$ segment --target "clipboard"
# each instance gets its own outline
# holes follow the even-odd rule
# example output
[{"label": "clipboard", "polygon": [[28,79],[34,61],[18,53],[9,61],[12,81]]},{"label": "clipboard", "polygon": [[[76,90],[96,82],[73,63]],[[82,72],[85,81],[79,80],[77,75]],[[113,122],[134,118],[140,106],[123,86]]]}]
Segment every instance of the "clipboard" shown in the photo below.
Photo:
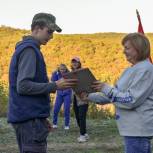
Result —
[{"label": "clipboard", "polygon": [[74,88],[73,86],[73,91],[74,89],[75,93],[79,93],[83,92],[90,93],[95,92],[91,87],[91,86],[96,79],[92,73],[89,69],[90,68],[81,68],[83,69],[78,69],[78,70],[67,73],[66,72],[63,76],[63,78],[68,79],[77,79],[78,81],[76,86]]}]

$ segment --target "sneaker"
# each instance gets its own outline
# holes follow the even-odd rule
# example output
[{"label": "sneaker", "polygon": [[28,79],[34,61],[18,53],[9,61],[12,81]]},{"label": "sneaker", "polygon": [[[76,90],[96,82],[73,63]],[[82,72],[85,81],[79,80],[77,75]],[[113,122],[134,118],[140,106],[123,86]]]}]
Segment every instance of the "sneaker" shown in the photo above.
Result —
[{"label": "sneaker", "polygon": [[77,138],[78,142],[81,143],[88,141],[87,140],[85,136],[86,135],[79,135],[81,136]]},{"label": "sneaker", "polygon": [[58,126],[54,124],[53,125],[52,127],[55,129],[57,129]]},{"label": "sneaker", "polygon": [[89,136],[86,132],[85,137],[87,141],[89,138]]},{"label": "sneaker", "polygon": [[65,126],[64,129],[65,130],[69,130],[70,129],[69,126]]}]

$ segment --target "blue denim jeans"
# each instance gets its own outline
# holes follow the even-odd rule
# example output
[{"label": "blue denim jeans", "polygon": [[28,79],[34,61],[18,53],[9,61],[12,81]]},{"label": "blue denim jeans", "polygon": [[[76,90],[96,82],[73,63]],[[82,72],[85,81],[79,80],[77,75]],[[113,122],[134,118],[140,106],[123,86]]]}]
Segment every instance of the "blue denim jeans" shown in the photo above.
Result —
[{"label": "blue denim jeans", "polygon": [[22,123],[12,124],[12,125],[15,130],[17,140],[20,151],[20,153],[46,153],[47,151],[47,140],[46,140],[49,133],[48,125],[47,124],[46,119],[32,119],[34,120],[29,120]]},{"label": "blue denim jeans", "polygon": [[151,137],[138,137],[126,136],[124,137],[125,149],[125,153],[151,153]]},{"label": "blue denim jeans", "polygon": [[55,103],[54,107],[53,116],[53,124],[57,125],[58,119],[58,114],[60,110],[63,103],[64,103],[64,112],[65,122],[65,126],[69,126],[70,118],[70,112],[71,98],[71,94],[63,95],[57,94]]}]

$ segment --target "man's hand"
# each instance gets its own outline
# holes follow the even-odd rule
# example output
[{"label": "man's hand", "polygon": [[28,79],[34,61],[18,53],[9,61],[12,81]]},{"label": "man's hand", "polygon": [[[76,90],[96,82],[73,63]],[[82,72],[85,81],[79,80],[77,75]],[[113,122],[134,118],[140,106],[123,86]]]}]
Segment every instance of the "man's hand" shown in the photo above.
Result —
[{"label": "man's hand", "polygon": [[76,86],[77,82],[77,79],[67,79],[61,78],[60,80],[56,81],[57,89],[64,89],[71,88],[75,86]]},{"label": "man's hand", "polygon": [[105,85],[105,83],[99,81],[95,81],[92,86],[92,87],[95,91],[100,92]]},{"label": "man's hand", "polygon": [[50,119],[46,119],[46,121],[48,128],[49,132],[53,131],[52,125],[49,120]]}]

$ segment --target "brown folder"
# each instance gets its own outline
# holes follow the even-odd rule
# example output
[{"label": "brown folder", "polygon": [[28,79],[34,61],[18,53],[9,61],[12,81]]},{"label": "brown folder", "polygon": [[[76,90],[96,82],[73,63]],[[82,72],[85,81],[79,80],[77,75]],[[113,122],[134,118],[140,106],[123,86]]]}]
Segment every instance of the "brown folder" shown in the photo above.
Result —
[{"label": "brown folder", "polygon": [[95,92],[92,88],[91,86],[96,79],[92,73],[89,69],[90,68],[85,68],[81,69],[74,71],[64,74],[64,76],[62,77],[69,79],[74,79],[72,78],[78,79],[77,85],[72,89],[77,93],[86,92],[86,93],[90,93]]}]

